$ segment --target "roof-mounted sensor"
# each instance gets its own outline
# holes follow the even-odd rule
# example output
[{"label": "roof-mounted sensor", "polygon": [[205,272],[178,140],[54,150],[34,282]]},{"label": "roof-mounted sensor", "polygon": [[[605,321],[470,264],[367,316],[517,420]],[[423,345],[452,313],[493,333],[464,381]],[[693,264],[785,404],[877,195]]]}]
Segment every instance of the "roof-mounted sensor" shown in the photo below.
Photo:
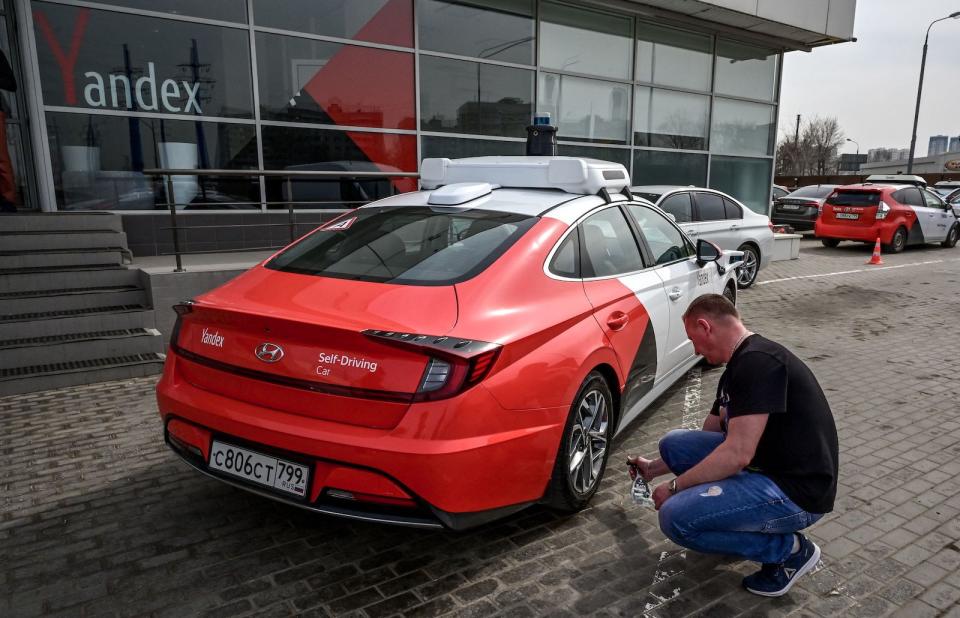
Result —
[{"label": "roof-mounted sensor", "polygon": [[466,183],[458,183],[446,185],[432,191],[428,199],[428,204],[435,205],[456,205],[465,203],[490,194],[498,186],[483,182],[470,182]]},{"label": "roof-mounted sensor", "polygon": [[512,188],[530,188],[557,189],[576,194],[595,195],[604,187],[611,192],[619,192],[630,185],[630,179],[625,167],[621,164],[579,157],[537,157],[498,156],[457,159],[437,158],[424,159],[421,166],[421,188],[428,190],[459,183],[484,183]]}]

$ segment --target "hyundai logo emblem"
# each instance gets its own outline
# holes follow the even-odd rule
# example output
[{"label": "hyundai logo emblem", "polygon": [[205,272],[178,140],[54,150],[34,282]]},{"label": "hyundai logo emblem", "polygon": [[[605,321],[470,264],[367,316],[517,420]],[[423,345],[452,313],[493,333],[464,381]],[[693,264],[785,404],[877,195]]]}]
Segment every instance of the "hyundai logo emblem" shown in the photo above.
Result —
[{"label": "hyundai logo emblem", "polygon": [[261,361],[269,363],[275,363],[282,359],[284,354],[283,350],[279,345],[272,343],[262,343],[255,349],[255,354]]}]

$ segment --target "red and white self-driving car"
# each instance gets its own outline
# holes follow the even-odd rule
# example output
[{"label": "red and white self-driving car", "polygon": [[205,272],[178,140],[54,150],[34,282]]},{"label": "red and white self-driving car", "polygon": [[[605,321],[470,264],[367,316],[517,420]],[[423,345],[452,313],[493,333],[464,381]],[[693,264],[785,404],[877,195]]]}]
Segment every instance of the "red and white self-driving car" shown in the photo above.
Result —
[{"label": "red and white self-driving car", "polygon": [[199,471],[262,495],[320,512],[361,519],[427,527],[466,528],[540,502],[565,510],[582,509],[599,487],[614,435],[698,361],[680,318],[691,300],[702,293],[723,293],[735,301],[737,252],[725,252],[702,240],[696,248],[669,217],[649,203],[628,194],[629,176],[620,164],[568,157],[486,157],[460,160],[426,159],[421,168],[422,191],[392,196],[341,215],[225,285],[175,308],[179,315],[157,396],[168,445]]},{"label": "red and white self-driving car", "polygon": [[[898,253],[907,246],[938,242],[944,247],[951,248],[956,245],[960,236],[960,207],[955,208],[933,192],[919,186],[891,181],[881,181],[837,187],[820,207],[820,213],[815,223],[815,233],[826,247],[837,247],[842,240],[853,240],[873,244],[878,237],[887,252]],[[906,176],[907,179],[918,177]]]}]

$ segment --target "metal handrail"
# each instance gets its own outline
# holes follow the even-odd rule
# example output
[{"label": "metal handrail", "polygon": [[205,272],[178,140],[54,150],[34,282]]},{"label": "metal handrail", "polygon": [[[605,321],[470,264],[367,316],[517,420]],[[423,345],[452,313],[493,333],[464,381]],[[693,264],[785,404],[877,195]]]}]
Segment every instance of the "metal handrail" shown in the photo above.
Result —
[{"label": "metal handrail", "polygon": [[[352,171],[320,170],[259,170],[195,169],[169,169],[149,168],[142,171],[144,175],[165,177],[166,202],[170,215],[170,226],[162,228],[171,230],[173,241],[176,264],[175,272],[184,272],[182,261],[182,254],[202,254],[220,251],[181,251],[180,246],[180,230],[187,229],[217,227],[221,228],[236,227],[271,227],[285,224],[240,224],[209,226],[178,226],[176,206],[181,205],[175,202],[173,180],[173,176],[276,177],[285,178],[288,200],[278,202],[230,202],[226,204],[252,204],[257,203],[267,207],[273,204],[283,204],[287,205],[289,234],[291,243],[296,239],[295,205],[320,204],[362,204],[366,202],[349,200],[340,202],[322,201],[293,201],[292,183],[293,179],[332,179],[419,178],[419,173],[411,172]],[[224,251],[231,252],[262,250],[262,246]]]}]

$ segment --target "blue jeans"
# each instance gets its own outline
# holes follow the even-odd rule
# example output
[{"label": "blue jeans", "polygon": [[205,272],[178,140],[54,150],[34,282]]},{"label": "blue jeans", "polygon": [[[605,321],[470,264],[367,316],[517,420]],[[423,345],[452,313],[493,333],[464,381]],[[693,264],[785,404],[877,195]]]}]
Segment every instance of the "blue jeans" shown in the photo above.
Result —
[{"label": "blue jeans", "polygon": [[[668,498],[659,510],[659,523],[664,534],[678,545],[701,552],[734,555],[761,563],[782,563],[791,553],[795,532],[814,524],[823,515],[807,513],[786,496],[772,480],[760,473],[742,471],[725,479],[687,488]],[[696,465],[724,441],[725,435],[720,432],[673,430],[658,443],[661,457],[674,475],[679,475]]]}]

